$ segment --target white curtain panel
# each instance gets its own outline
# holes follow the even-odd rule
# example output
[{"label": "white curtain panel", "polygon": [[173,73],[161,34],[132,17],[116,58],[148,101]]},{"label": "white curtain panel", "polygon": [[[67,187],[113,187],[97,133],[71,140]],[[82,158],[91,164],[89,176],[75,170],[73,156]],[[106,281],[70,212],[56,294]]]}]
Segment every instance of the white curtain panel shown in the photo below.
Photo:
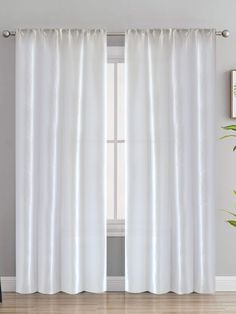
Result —
[{"label": "white curtain panel", "polygon": [[214,184],[214,118],[215,102],[214,97],[215,89],[215,30],[183,30],[170,29],[166,30],[129,30],[126,34],[126,149],[126,290],[130,292],[149,291],[157,294],[172,291],[180,294],[193,292],[206,293],[214,292]]},{"label": "white curtain panel", "polygon": [[55,293],[59,291],[74,293],[82,291],[101,292],[106,289],[106,170],[106,140],[105,128],[106,122],[106,33],[102,30],[19,30],[16,34],[16,291],[22,293],[31,293],[37,291],[44,293]]}]

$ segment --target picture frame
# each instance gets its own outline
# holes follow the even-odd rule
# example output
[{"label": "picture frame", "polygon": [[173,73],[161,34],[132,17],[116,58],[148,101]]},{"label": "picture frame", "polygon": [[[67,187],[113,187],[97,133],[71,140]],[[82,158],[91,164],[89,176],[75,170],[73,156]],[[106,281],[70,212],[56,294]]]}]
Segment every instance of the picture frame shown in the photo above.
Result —
[{"label": "picture frame", "polygon": [[231,73],[231,118],[236,118],[236,70],[232,70]]}]

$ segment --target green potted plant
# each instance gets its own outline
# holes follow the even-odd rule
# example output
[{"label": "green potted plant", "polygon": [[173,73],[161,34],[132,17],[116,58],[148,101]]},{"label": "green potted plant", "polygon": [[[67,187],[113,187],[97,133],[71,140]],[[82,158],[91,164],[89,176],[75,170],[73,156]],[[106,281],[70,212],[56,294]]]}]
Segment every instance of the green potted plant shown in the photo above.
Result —
[{"label": "green potted plant", "polygon": [[[236,125],[230,125],[222,127],[224,130],[230,131],[234,131],[235,133],[235,134],[228,134],[221,137],[221,139],[236,137],[236,130]],[[228,223],[233,226],[236,227],[236,220],[233,220],[236,219],[236,217],[236,213],[226,210],[224,210],[228,213],[234,217],[235,217],[234,219],[231,219],[227,220]],[[236,146],[234,146],[233,149],[233,151],[236,151]],[[234,191],[233,192],[236,196],[236,191]]]}]

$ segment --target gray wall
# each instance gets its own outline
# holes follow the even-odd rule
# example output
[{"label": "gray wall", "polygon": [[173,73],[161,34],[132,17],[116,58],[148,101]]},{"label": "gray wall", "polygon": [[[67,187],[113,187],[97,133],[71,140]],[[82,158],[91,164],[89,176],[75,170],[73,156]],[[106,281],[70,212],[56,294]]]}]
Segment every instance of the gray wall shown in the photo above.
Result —
[{"label": "gray wall", "polygon": [[[236,0],[230,0],[193,0],[181,0],[177,1],[165,0],[121,0],[117,1],[109,0],[43,0],[39,1],[33,0],[2,0],[0,14],[0,29],[14,29],[18,27],[82,27],[86,28],[103,27],[110,31],[121,31],[129,27],[178,27],[190,28],[194,27],[205,28],[212,27],[221,30],[227,27],[231,32],[230,39],[217,38],[217,84],[215,109],[217,114],[216,125],[218,132],[217,136],[221,136],[220,126],[235,122],[229,119],[229,70],[236,68]],[[14,204],[15,200],[14,177],[14,47],[14,39],[3,39],[0,35],[0,274],[10,276],[15,274],[15,223]],[[217,261],[216,265],[217,275],[236,275],[236,231],[225,224],[225,214],[218,209],[225,208],[232,208],[235,200],[231,192],[236,186],[235,172],[236,168],[236,154],[231,153],[232,141],[228,140],[223,142],[217,141],[217,148],[216,157],[217,161],[216,174],[217,193],[216,200],[216,236],[217,242],[216,253]],[[124,241],[120,238],[108,240],[108,275],[122,275],[124,271]]]}]

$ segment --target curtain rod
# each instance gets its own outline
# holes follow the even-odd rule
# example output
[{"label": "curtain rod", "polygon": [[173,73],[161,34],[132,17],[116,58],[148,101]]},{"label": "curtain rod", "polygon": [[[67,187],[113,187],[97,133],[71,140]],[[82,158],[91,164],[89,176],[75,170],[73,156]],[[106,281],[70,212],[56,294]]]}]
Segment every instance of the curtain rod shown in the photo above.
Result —
[{"label": "curtain rod", "polygon": [[[16,34],[16,32],[15,31],[3,30],[2,32],[2,36],[6,38],[9,38],[11,36],[15,36]],[[216,31],[216,36],[221,36],[225,38],[227,38],[231,35],[230,34],[229,30],[224,30],[222,31]],[[125,32],[109,32],[108,31],[107,36],[124,36],[125,34]]]}]

